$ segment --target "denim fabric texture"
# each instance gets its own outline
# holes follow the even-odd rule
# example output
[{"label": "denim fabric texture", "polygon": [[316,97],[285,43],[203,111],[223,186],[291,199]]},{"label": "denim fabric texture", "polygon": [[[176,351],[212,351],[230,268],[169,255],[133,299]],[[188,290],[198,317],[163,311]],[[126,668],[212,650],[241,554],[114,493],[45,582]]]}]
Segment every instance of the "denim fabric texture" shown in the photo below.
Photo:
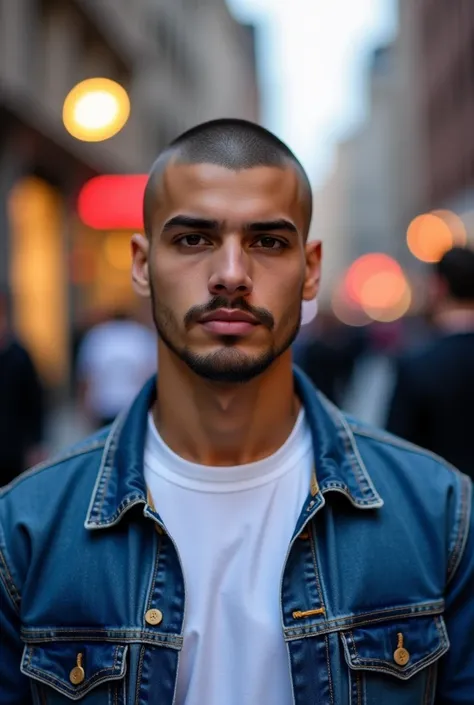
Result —
[{"label": "denim fabric texture", "polygon": [[[295,705],[472,705],[474,701],[474,535],[471,481],[441,459],[395,437],[348,418],[317,392],[302,372],[295,368],[295,385],[312,432],[317,482],[313,482],[294,530],[281,580],[281,629],[287,645]],[[25,473],[0,492],[0,705],[11,705],[173,705],[186,608],[186,590],[178,552],[157,511],[148,503],[143,474],[143,457],[148,411],[154,399],[156,380],[150,379],[131,407],[110,426],[60,456]]]}]

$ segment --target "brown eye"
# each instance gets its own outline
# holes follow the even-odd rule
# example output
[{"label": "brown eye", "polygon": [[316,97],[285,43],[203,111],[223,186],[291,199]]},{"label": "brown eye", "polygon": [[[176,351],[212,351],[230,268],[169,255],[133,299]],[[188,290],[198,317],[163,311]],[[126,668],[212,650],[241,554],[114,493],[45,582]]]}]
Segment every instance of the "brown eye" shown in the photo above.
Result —
[{"label": "brown eye", "polygon": [[190,234],[184,236],[177,241],[182,246],[191,248],[196,247],[207,244],[207,240],[202,236],[198,234]]},{"label": "brown eye", "polygon": [[259,246],[257,243],[257,246],[264,249],[268,249],[277,250],[285,248],[285,243],[278,239],[270,236],[264,236],[258,240]]}]

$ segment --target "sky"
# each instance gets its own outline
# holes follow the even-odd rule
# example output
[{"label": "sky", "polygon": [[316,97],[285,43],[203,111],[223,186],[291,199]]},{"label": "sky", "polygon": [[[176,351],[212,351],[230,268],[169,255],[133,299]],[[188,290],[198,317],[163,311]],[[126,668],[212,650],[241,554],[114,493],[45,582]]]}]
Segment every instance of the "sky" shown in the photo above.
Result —
[{"label": "sky", "polygon": [[336,143],[347,136],[364,118],[367,108],[365,94],[367,62],[371,49],[393,38],[396,32],[396,0],[226,0],[236,19],[253,22],[257,26],[258,58],[263,96],[262,123],[287,143],[302,162],[316,187],[322,183],[330,170]]}]

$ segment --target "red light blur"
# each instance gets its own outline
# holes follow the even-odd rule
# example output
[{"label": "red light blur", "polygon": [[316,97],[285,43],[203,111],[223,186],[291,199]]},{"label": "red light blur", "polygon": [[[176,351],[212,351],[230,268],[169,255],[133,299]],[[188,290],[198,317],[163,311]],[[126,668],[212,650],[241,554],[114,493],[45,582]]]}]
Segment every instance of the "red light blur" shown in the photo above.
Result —
[{"label": "red light blur", "polygon": [[83,223],[89,227],[99,230],[143,230],[143,198],[148,175],[104,175],[93,178],[84,185],[79,194],[77,204],[78,215]]}]

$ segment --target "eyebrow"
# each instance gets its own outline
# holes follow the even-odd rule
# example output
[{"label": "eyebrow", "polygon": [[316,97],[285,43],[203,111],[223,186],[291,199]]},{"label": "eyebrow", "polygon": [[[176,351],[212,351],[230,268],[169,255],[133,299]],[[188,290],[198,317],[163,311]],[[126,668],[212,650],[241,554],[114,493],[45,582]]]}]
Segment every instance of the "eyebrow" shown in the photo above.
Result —
[{"label": "eyebrow", "polygon": [[183,215],[177,215],[166,222],[163,227],[164,232],[176,227],[181,227],[211,230],[215,230],[219,228],[219,222],[215,220]]},{"label": "eyebrow", "polygon": [[245,229],[250,232],[275,231],[284,231],[293,233],[298,234],[298,231],[295,225],[291,222],[285,219],[279,219],[271,221],[254,222],[247,225]]},{"label": "eyebrow", "polygon": [[[209,230],[218,230],[222,224],[216,220],[184,215],[177,215],[168,220],[163,227],[163,232],[169,231],[175,227],[180,227]],[[245,225],[245,230],[253,233],[275,231],[283,231],[298,234],[296,226],[290,221],[283,218],[269,221],[252,222]]]}]

